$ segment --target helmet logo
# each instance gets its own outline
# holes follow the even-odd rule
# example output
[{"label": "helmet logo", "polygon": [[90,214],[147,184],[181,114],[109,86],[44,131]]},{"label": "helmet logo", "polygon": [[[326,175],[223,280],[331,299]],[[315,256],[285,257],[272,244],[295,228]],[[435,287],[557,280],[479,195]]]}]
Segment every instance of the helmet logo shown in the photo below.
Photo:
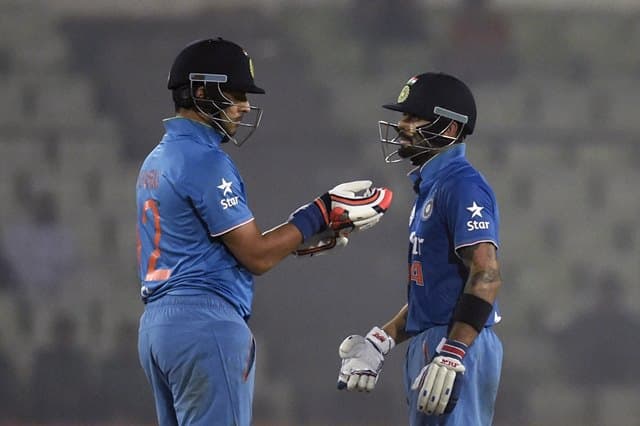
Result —
[{"label": "helmet logo", "polygon": [[409,85],[405,85],[402,89],[397,99],[397,102],[400,103],[404,102],[408,97],[410,91],[410,87]]},{"label": "helmet logo", "polygon": [[412,77],[412,78],[408,80],[404,87],[402,89],[397,99],[397,103],[401,103],[405,101],[408,98],[410,91],[411,86],[417,81],[417,77]]},{"label": "helmet logo", "polygon": [[249,60],[249,68],[250,74],[252,78],[255,78],[254,71],[254,66],[252,61],[250,57]]}]

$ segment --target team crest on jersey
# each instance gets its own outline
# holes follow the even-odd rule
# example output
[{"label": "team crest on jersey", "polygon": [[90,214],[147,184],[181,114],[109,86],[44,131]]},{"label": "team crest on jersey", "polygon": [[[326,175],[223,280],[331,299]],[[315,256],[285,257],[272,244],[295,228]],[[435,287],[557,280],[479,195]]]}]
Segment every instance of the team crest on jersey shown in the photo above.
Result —
[{"label": "team crest on jersey", "polygon": [[434,201],[432,197],[431,199],[427,200],[427,201],[424,205],[421,216],[422,220],[425,221],[430,218],[431,215],[433,211],[433,207]]}]

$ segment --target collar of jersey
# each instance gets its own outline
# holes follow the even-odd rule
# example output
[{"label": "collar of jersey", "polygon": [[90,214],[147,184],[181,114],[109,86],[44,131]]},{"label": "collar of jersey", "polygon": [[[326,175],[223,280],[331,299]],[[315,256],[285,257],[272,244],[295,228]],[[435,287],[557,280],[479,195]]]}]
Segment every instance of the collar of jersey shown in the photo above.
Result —
[{"label": "collar of jersey", "polygon": [[459,143],[444,151],[440,152],[421,166],[412,170],[409,174],[409,176],[413,183],[420,181],[420,185],[431,182],[437,175],[440,171],[456,160],[465,157],[466,147],[465,143]]},{"label": "collar of jersey", "polygon": [[175,136],[190,136],[195,137],[196,140],[207,145],[219,146],[223,136],[213,127],[205,123],[183,117],[176,116],[162,120],[168,134]]}]

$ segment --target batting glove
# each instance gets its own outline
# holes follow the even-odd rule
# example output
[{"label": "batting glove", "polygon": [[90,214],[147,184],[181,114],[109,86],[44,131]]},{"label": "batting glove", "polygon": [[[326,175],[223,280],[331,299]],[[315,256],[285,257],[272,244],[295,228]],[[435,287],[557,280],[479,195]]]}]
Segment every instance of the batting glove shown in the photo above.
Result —
[{"label": "batting glove", "polygon": [[365,230],[375,225],[391,205],[393,194],[389,188],[371,188],[372,182],[368,180],[360,180],[341,184],[333,188],[320,198],[328,214],[330,228],[342,234],[357,230]]},{"label": "batting glove", "polygon": [[429,415],[437,415],[448,414],[455,408],[458,398],[465,368],[462,362],[468,348],[464,343],[454,340],[443,338],[436,350],[436,355],[430,363],[423,367],[413,383],[411,389],[419,391],[416,409]]},{"label": "batting glove", "polygon": [[349,241],[347,236],[336,234],[336,232],[332,230],[328,230],[313,236],[303,243],[299,245],[297,249],[292,253],[300,258],[304,256],[308,257],[322,255],[329,253],[333,249],[345,247]]},{"label": "batting glove", "polygon": [[368,180],[363,180],[345,183],[338,185],[309,204],[302,207],[293,212],[289,219],[302,233],[305,241],[313,235],[328,228],[332,230],[337,234],[344,236],[355,230],[365,230],[375,225],[390,206],[392,201],[393,195],[392,191],[386,188],[371,188],[372,182]]},{"label": "batting glove", "polygon": [[395,345],[394,340],[383,330],[377,327],[373,327],[365,337],[358,335],[352,335],[347,337],[341,344],[339,348],[339,355],[342,361],[337,384],[338,389],[344,389],[370,392],[374,388],[383,365],[384,357]]}]

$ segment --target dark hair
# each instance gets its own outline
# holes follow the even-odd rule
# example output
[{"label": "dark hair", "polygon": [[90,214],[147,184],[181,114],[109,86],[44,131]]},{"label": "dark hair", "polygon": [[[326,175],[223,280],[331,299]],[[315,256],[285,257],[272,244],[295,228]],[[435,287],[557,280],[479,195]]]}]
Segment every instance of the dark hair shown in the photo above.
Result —
[{"label": "dark hair", "polygon": [[172,91],[172,97],[174,104],[176,113],[180,108],[189,109],[194,108],[194,104],[190,92],[190,86],[182,86],[173,90]]}]

